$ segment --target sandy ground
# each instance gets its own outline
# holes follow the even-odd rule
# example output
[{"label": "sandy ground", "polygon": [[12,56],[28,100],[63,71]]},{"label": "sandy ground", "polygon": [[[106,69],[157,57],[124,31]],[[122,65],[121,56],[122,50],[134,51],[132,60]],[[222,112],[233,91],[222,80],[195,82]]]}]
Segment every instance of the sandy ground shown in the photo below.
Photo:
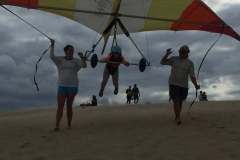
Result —
[{"label": "sandy ground", "polygon": [[183,114],[183,124],[180,126],[176,126],[173,120],[172,109],[168,104],[128,106],[89,108],[83,109],[77,108],[74,115],[73,128],[70,130],[66,128],[66,117],[62,122],[62,130],[59,132],[52,132],[55,121],[55,110],[51,109],[47,110],[35,110],[26,112],[4,113],[0,113],[0,160],[240,160],[240,154],[239,150],[240,142],[240,102],[209,102],[205,103],[198,103],[192,108],[191,115],[186,114],[187,105]]}]

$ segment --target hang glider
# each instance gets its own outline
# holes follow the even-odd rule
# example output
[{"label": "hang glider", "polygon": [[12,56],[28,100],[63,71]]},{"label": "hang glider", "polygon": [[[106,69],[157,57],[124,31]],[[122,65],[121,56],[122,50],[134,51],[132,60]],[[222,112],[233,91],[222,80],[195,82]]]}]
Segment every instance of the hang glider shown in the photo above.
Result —
[{"label": "hang glider", "polygon": [[57,14],[74,20],[102,34],[106,28],[117,16],[127,28],[129,32],[155,31],[156,30],[171,30],[175,31],[190,30],[198,30],[211,32],[224,34],[232,37],[240,41],[240,36],[228,25],[220,18],[201,0],[1,0],[1,5],[11,5],[23,7],[31,9],[38,9]]}]

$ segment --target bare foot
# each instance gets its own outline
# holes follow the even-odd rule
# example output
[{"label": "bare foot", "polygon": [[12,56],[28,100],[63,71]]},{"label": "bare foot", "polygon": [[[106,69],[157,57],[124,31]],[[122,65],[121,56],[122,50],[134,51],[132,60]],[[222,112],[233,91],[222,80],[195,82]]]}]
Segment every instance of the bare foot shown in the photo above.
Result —
[{"label": "bare foot", "polygon": [[114,93],[116,96],[118,93],[118,88],[115,88]]},{"label": "bare foot", "polygon": [[175,121],[177,125],[181,125],[182,122],[180,118],[176,117],[175,116]]},{"label": "bare foot", "polygon": [[103,97],[103,92],[104,91],[100,90],[99,95],[99,97]]},{"label": "bare foot", "polygon": [[61,130],[59,129],[61,128],[57,127],[55,129],[54,127],[54,132],[57,132]]}]

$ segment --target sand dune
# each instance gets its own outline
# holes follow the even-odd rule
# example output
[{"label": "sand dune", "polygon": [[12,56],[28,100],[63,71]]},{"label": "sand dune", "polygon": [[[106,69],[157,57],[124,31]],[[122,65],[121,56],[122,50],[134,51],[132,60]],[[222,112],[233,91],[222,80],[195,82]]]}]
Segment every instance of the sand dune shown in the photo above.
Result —
[{"label": "sand dune", "polygon": [[186,114],[187,105],[183,114],[183,124],[177,127],[173,121],[172,109],[168,104],[150,105],[126,106],[111,107],[89,108],[84,109],[76,108],[74,117],[73,128],[70,130],[66,129],[66,121],[65,116],[62,125],[62,130],[56,133],[52,131],[55,121],[55,111],[54,109],[12,113],[0,113],[0,160],[100,160],[202,160],[236,160],[240,159],[240,154],[239,150],[240,142],[240,102],[216,102],[198,103],[192,108],[191,115]]}]

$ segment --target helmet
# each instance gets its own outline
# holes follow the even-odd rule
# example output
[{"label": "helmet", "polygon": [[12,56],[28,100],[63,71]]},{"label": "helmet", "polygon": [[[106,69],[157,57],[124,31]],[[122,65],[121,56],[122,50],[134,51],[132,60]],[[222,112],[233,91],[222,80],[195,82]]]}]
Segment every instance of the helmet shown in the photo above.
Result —
[{"label": "helmet", "polygon": [[184,45],[180,47],[179,52],[189,53],[190,51],[189,47],[186,45]]},{"label": "helmet", "polygon": [[121,48],[118,46],[112,46],[111,51],[111,53],[117,54],[121,54],[122,52]]}]

